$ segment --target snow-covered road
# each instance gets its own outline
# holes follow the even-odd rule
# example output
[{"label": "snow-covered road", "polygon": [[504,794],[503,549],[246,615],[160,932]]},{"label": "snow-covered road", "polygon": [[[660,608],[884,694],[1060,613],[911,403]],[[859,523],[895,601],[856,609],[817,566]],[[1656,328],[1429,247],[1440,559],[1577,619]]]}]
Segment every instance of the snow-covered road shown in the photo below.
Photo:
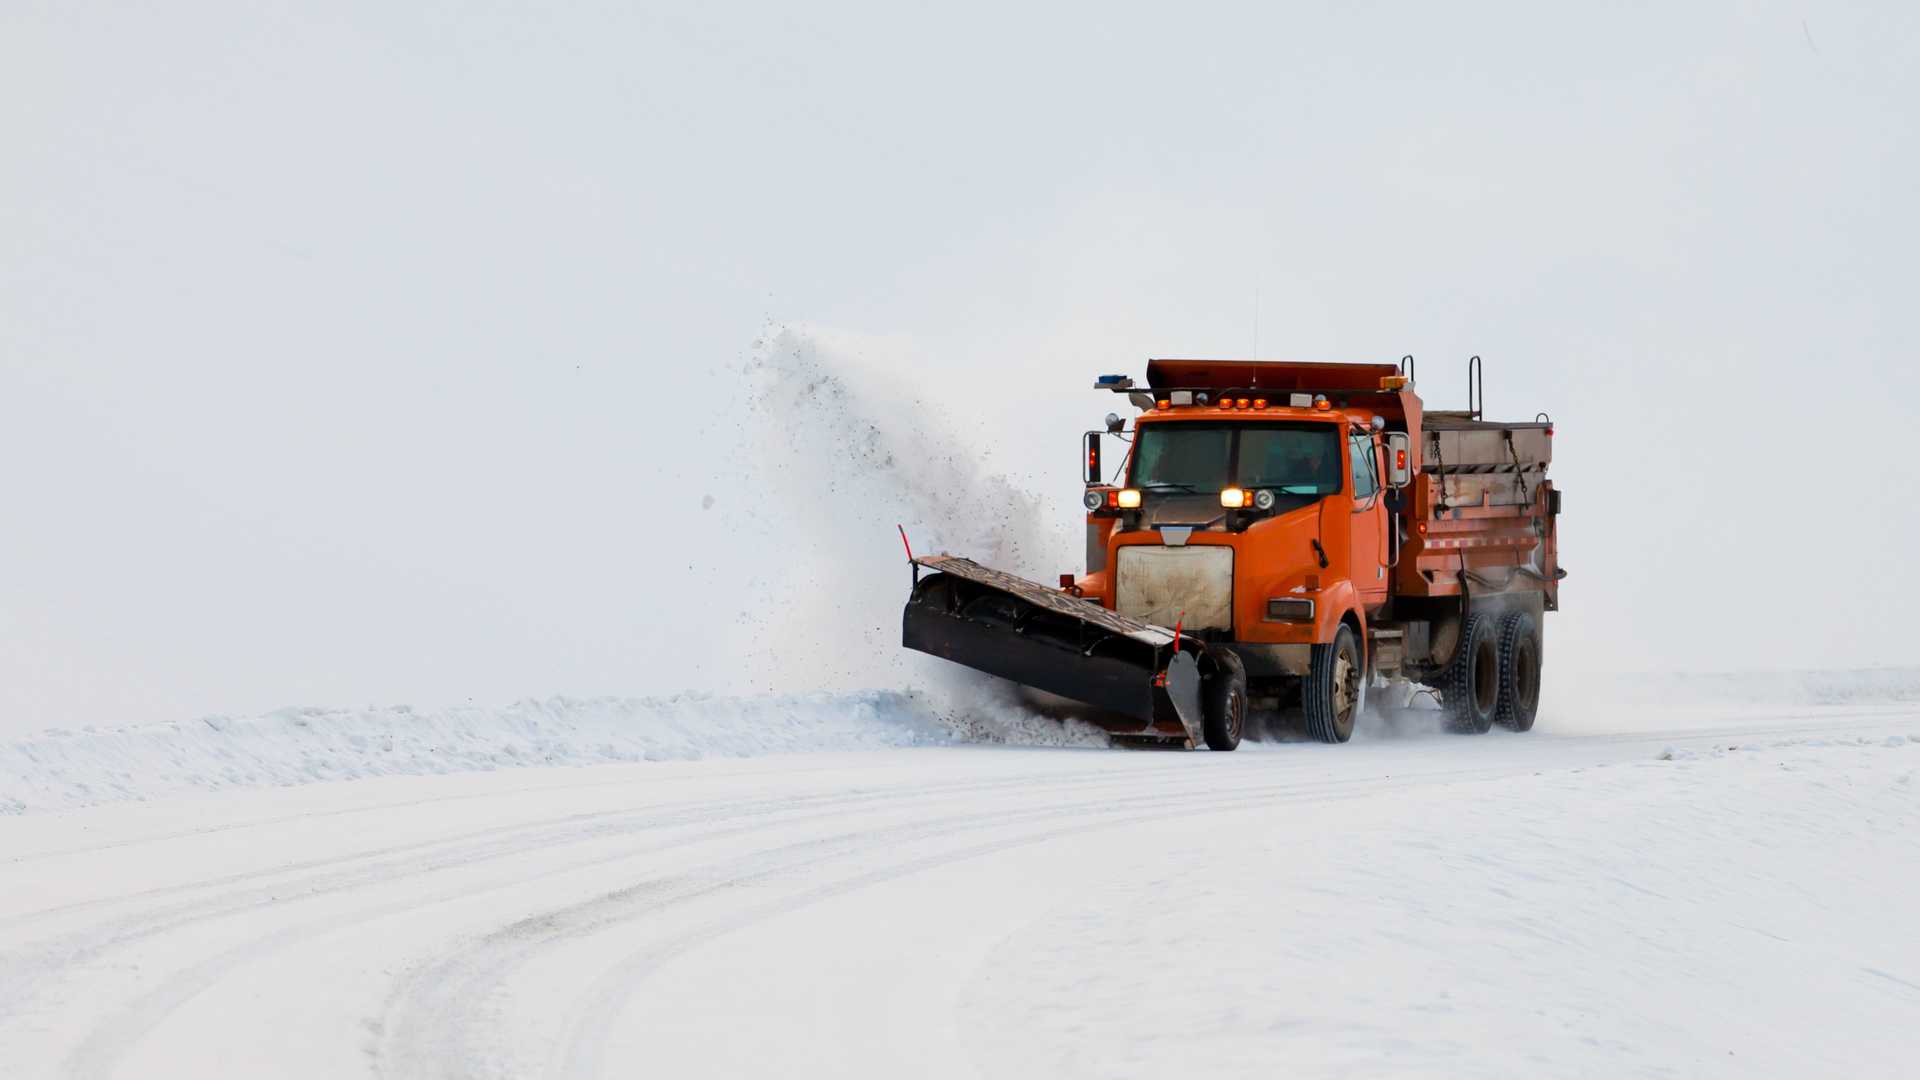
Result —
[{"label": "snow-covered road", "polygon": [[950,747],[376,779],[199,795],[0,818],[0,1077],[1176,1076],[1909,1075],[1920,1054],[1920,830],[1920,707],[1859,705],[1773,716],[1696,716],[1691,732],[1364,739],[1340,748],[1291,742],[1228,754]]}]

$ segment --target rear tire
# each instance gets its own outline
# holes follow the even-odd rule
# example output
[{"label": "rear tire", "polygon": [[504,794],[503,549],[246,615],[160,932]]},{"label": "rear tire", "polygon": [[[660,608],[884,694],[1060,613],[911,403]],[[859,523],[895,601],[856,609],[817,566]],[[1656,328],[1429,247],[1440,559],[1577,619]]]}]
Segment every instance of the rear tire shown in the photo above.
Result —
[{"label": "rear tire", "polygon": [[1448,731],[1464,734],[1486,733],[1493,724],[1501,698],[1501,663],[1495,622],[1483,615],[1469,614],[1463,620],[1458,644],[1453,657],[1442,673],[1439,689]]},{"label": "rear tire", "polygon": [[1349,624],[1341,623],[1331,644],[1312,646],[1309,671],[1301,687],[1306,732],[1315,740],[1330,743],[1344,743],[1350,739],[1365,694],[1366,664],[1356,635]]},{"label": "rear tire", "polygon": [[1227,649],[1221,648],[1214,651],[1216,670],[1206,683],[1202,725],[1204,738],[1209,750],[1228,751],[1235,750],[1241,741],[1248,709],[1248,688],[1244,665],[1238,656]]},{"label": "rear tire", "polygon": [[1541,677],[1541,640],[1534,616],[1529,612],[1518,611],[1507,614],[1500,624],[1498,648],[1499,658],[1499,702],[1495,721],[1502,726],[1520,733],[1532,730],[1537,712]]}]

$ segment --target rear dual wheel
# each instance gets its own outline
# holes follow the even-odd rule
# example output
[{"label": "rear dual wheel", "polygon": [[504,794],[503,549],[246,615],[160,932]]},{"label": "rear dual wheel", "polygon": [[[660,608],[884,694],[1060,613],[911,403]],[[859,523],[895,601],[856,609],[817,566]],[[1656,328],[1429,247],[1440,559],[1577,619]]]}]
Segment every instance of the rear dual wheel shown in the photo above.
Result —
[{"label": "rear dual wheel", "polygon": [[1541,669],[1540,635],[1533,614],[1516,610],[1501,616],[1470,614],[1463,620],[1459,644],[1438,685],[1449,731],[1472,734],[1485,733],[1496,723],[1521,733],[1531,729],[1537,712]]},{"label": "rear dual wheel", "polygon": [[1497,724],[1518,732],[1531,731],[1537,713],[1541,678],[1541,637],[1534,616],[1528,611],[1509,612],[1501,621],[1498,641],[1500,696],[1495,718]]}]

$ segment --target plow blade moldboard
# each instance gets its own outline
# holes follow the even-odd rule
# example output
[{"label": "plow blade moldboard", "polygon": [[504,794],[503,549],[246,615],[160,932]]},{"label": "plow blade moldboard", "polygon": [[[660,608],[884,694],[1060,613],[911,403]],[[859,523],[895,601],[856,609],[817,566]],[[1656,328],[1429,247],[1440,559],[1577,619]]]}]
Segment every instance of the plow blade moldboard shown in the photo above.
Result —
[{"label": "plow blade moldboard", "polygon": [[1105,711],[1091,719],[1115,734],[1201,742],[1200,643],[1166,629],[1120,615],[1092,602],[952,556],[926,556],[913,559],[915,566],[935,573],[917,578],[904,612],[903,645]]}]

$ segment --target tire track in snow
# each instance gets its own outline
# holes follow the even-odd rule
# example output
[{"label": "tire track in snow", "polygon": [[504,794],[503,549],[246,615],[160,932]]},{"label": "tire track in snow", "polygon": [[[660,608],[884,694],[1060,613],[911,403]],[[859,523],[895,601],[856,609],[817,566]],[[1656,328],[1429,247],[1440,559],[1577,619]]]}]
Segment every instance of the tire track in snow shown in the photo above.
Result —
[{"label": "tire track in snow", "polygon": [[[488,790],[382,802],[288,814],[161,833],[109,842],[54,849],[7,857],[5,863],[15,866],[62,858],[130,848],[183,839],[206,837],[293,823],[359,815],[385,815],[395,811],[473,801],[493,801],[517,795],[636,786],[631,774],[620,778],[577,781],[570,777],[564,783],[557,781]],[[732,769],[715,769],[712,778],[756,775],[770,770],[764,765]],[[783,773],[828,773],[845,768],[841,765],[795,764]],[[682,784],[708,781],[684,774],[648,778],[648,784]],[[483,774],[443,773],[438,777],[460,777]],[[393,780],[397,777],[378,777],[346,782]],[[612,765],[596,768],[625,768],[630,766]],[[267,789],[235,789],[239,791],[255,791]],[[409,776],[398,779],[419,779]]]},{"label": "tire track in snow", "polygon": [[[706,813],[714,808],[745,809],[736,799],[710,799],[560,816],[538,824],[564,823],[546,834],[534,834],[538,827],[523,822],[461,835],[491,838],[496,851],[466,851],[467,859],[433,861],[423,864],[395,856],[385,866],[361,866],[370,855],[365,852],[324,861],[340,865],[342,874],[359,869],[356,880],[293,883],[311,886],[309,892],[292,896],[270,896],[270,902],[223,903],[221,898],[176,907],[157,920],[151,911],[96,927],[102,937],[113,938],[110,928],[119,927],[119,939],[87,942],[99,952],[137,943],[144,938],[227,916],[246,914],[335,892],[421,876],[475,862],[519,854],[541,843],[585,842],[613,834],[613,828],[598,835],[581,835],[581,823],[623,817],[635,819],[675,811],[694,813],[696,825],[715,824],[729,820],[725,815]],[[903,784],[881,789],[798,794],[761,801],[758,818],[745,820],[732,830],[735,834],[759,828],[765,823],[791,824],[858,811],[860,802],[882,806],[886,800],[941,798],[996,789],[1043,790],[1058,794],[1064,789],[1095,790],[1087,785],[1119,786],[1135,794],[1144,783],[1189,776],[1201,784],[1219,777],[1208,766],[1254,764],[1243,757],[1221,763],[1189,759],[1166,770],[1146,766],[1134,755],[1116,755],[1114,766],[1100,765],[1090,772],[1085,758],[1077,756],[1072,770],[1006,776],[951,784]],[[69,1063],[78,1075],[108,1075],[124,1054],[176,1009],[236,967],[261,958],[278,949],[355,923],[416,910],[435,903],[474,894],[471,888],[391,904],[261,936],[220,957],[175,973],[132,1007],[114,1014],[87,1038],[88,1051],[71,1054]],[[1536,738],[1526,745],[1520,758],[1509,753],[1495,765],[1482,769],[1407,769],[1406,779],[1444,780],[1450,775],[1468,779],[1468,774],[1498,775],[1518,771],[1577,769],[1598,764],[1638,760],[1612,751],[1631,745],[1693,744],[1736,738],[1747,744],[1766,736],[1807,736],[1853,742],[1861,729],[1836,726],[1830,713],[1823,723],[1793,723],[1700,731]],[[1331,761],[1322,754],[1353,752],[1303,746],[1283,757],[1258,755],[1259,771],[1269,792],[1310,769],[1317,772]],[[604,1037],[584,1010],[573,1023],[574,1033],[560,1062],[593,1060]],[[1433,766],[1462,765],[1473,761],[1466,740],[1436,738],[1432,741],[1460,747],[1460,752],[1434,756]],[[1916,719],[1912,714],[1859,713],[1881,723],[1873,726],[1911,729]],[[657,849],[582,860],[578,866],[600,866],[654,854]],[[286,876],[293,863],[233,877],[261,881]],[[699,944],[683,942],[670,954],[645,964],[631,985],[639,986],[652,966]],[[748,925],[826,898],[822,897],[772,910],[740,925]],[[543,927],[534,925],[521,928],[532,939],[551,942]],[[504,888],[524,881],[524,875],[515,875],[490,883],[487,888]],[[423,851],[448,845],[444,838],[406,847]],[[214,887],[202,882],[161,891],[183,892]],[[1361,784],[1378,783],[1377,774],[1343,782]],[[808,802],[813,812],[799,816],[790,812]],[[998,850],[1017,845],[995,841],[984,848]],[[1608,751],[1601,754],[1569,754],[1579,748]],[[125,903],[138,897],[116,897],[99,903]],[[685,841],[694,844],[717,838],[705,834]],[[19,1016],[0,1002],[0,1016]],[[1504,740],[1508,751],[1523,749],[1516,743]],[[1022,843],[1041,843],[1049,836],[1039,836]],[[1364,765],[1364,761],[1347,758],[1346,765]],[[645,828],[635,820],[627,831]],[[288,892],[290,885],[282,882],[275,889]],[[1063,813],[1057,806],[1044,813]],[[0,984],[11,990],[12,979]],[[734,929],[723,925],[719,934]],[[920,872],[921,866],[901,873]]]},{"label": "tire track in snow", "polygon": [[[533,824],[519,823],[423,842],[305,863],[289,864],[150,891],[146,899],[217,890],[217,895],[156,910],[150,908],[0,951],[0,1018],[17,1017],[52,985],[73,980],[110,955],[166,934],[189,930],[224,918],[242,916],[519,855],[530,850],[593,842],[664,829],[724,825],[724,835],[736,835],[768,826],[842,815],[889,802],[985,793],[1033,783],[1076,784],[1117,783],[1126,770],[1105,769],[1095,773],[1046,773],[939,784],[901,784],[763,799],[752,802],[723,798],[563,815]],[[124,904],[142,893],[36,912],[12,921],[23,922],[100,905]],[[621,855],[639,859],[713,837],[711,832]],[[315,864],[328,871],[288,881],[288,875]],[[596,857],[573,861],[565,870],[595,865],[607,859]],[[516,873],[491,885],[507,888],[525,879]],[[462,889],[439,899],[455,899],[472,893]],[[287,945],[311,934],[279,941]]]},{"label": "tire track in snow", "polygon": [[[503,1028],[503,1018],[490,1015],[485,1006],[497,988],[508,984],[516,971],[547,948],[616,928],[716,894],[911,843],[1070,817],[1082,824],[1047,831],[1022,843],[1088,830],[1162,819],[1168,810],[1235,806],[1345,797],[1379,787],[1380,777],[1366,776],[1304,784],[1280,784],[1270,775],[1255,783],[1226,787],[1207,784],[1210,776],[1162,771],[1125,779],[1125,800],[1099,799],[1065,803],[1053,801],[1018,809],[940,817],[833,837],[826,846],[810,841],[735,861],[727,874],[682,881],[672,888],[620,890],[512,923],[436,960],[415,966],[400,982],[378,1026],[384,1033],[379,1072],[392,1077],[428,1076],[524,1075],[524,1069],[493,1070],[493,1055],[482,1048]],[[1475,780],[1507,774],[1507,767],[1427,772],[1416,777],[1423,782]],[[855,874],[856,879],[888,880],[951,860],[938,856],[933,863],[910,859],[904,871]],[[1142,779],[1192,781],[1194,789],[1142,793]],[[765,918],[793,908],[777,903]],[[980,853],[1005,847],[997,842],[982,846]]]},{"label": "tire track in snow", "polygon": [[[564,873],[639,859],[765,828],[772,816],[779,825],[803,824],[871,810],[874,806],[942,799],[1040,783],[1078,787],[1132,788],[1136,780],[1122,770],[1104,770],[1095,774],[1039,774],[946,785],[903,785],[883,791],[768,800],[745,811],[641,822],[622,828],[605,828],[559,836],[544,834],[527,842],[488,846],[484,852],[417,865],[397,864],[361,869],[350,880],[284,897],[285,885],[265,900],[256,895],[126,931],[105,942],[83,942],[64,957],[70,966],[76,956],[93,960],[110,947],[124,947],[146,938],[225,916],[246,915],[346,890],[381,884],[519,854],[532,848],[605,839],[613,835],[679,825],[738,823],[642,849],[576,860],[548,873]],[[166,1017],[238,967],[283,948],[358,924],[525,883],[526,875],[514,872],[479,886],[470,886],[296,925],[250,941],[167,976],[166,980],[99,1024],[68,1057],[65,1072],[72,1077],[110,1077],[121,1058]],[[54,941],[35,950],[39,955],[58,954],[73,946]],[[814,803],[811,813],[778,817],[798,803]],[[48,965],[15,960],[28,973]],[[713,804],[739,809],[737,801],[718,800]]]},{"label": "tire track in snow", "polygon": [[[1156,813],[1125,815],[979,843],[952,851],[936,853],[819,884],[790,897],[780,898],[681,932],[624,958],[579,995],[580,1006],[571,1019],[566,1043],[547,1073],[572,1080],[597,1080],[610,1074],[602,1052],[628,1001],[663,965],[721,937],[857,891],[924,872],[1066,837],[1115,828],[1161,817]],[[1497,767],[1408,773],[1389,778],[1365,777],[1303,789],[1287,789],[1285,797],[1268,799],[1263,806],[1314,799],[1326,802],[1370,798],[1384,790],[1505,778],[1514,774],[1521,761]],[[1606,736],[1597,740],[1608,744],[1694,742],[1690,736]],[[1807,724],[1783,729],[1754,729],[1733,735],[1807,734]],[[1222,808],[1248,805],[1252,799],[1222,791],[1216,805]],[[1861,970],[1914,990],[1920,986],[1869,966]],[[1873,746],[1875,739],[1848,734],[1847,745]],[[1188,809],[1217,802],[1201,796]],[[1897,726],[1912,726],[1914,717],[1896,718]],[[1729,732],[1711,732],[1710,741],[1725,739]],[[1181,800],[1170,800],[1158,808],[1163,811]]]},{"label": "tire track in snow", "polygon": [[[1388,780],[1370,776],[1287,791],[1283,797],[1257,800],[1252,795],[1274,795],[1270,786],[1253,789],[1212,789],[1187,796],[1144,802],[1134,799],[1128,806],[1068,825],[984,841],[955,850],[935,853],[828,881],[793,895],[764,903],[737,914],[712,920],[626,957],[587,988],[569,1024],[567,1037],[548,1073],[576,1080],[607,1075],[602,1050],[627,1001],[663,965],[725,935],[864,889],[927,871],[1067,837],[1163,819],[1167,809],[1220,810],[1312,800],[1327,802],[1369,798],[1383,788],[1497,779],[1511,774],[1507,767],[1412,774]],[[1154,808],[1152,813],[1137,812],[1142,805]]]},{"label": "tire track in snow", "polygon": [[[0,931],[48,918],[115,905],[215,889],[224,890],[304,871],[349,866],[375,859],[414,855],[468,841],[501,840],[516,833],[558,828],[564,836],[569,826],[648,813],[678,810],[694,816],[691,820],[718,820],[698,813],[704,807],[722,807],[732,810],[761,809],[774,812],[804,807],[818,800],[842,801],[849,797],[843,792],[819,796],[800,796],[749,803],[728,799],[655,804],[606,810],[577,812],[473,830],[423,841],[286,864],[107,897],[93,898],[0,918]],[[859,792],[864,797],[883,798],[892,793],[911,794],[944,790],[944,786],[896,785]],[[280,824],[364,811],[358,809],[279,817],[270,821]],[[1068,774],[1034,774],[1033,782],[1095,780],[1094,775]],[[992,781],[970,782],[982,785],[963,789],[977,791],[1026,783],[1019,777]],[[155,843],[224,830],[205,830],[154,838]],[[95,852],[124,846],[116,844],[80,850]],[[400,806],[425,805],[439,800],[422,800]],[[389,810],[393,804],[382,804],[377,810]]]}]

